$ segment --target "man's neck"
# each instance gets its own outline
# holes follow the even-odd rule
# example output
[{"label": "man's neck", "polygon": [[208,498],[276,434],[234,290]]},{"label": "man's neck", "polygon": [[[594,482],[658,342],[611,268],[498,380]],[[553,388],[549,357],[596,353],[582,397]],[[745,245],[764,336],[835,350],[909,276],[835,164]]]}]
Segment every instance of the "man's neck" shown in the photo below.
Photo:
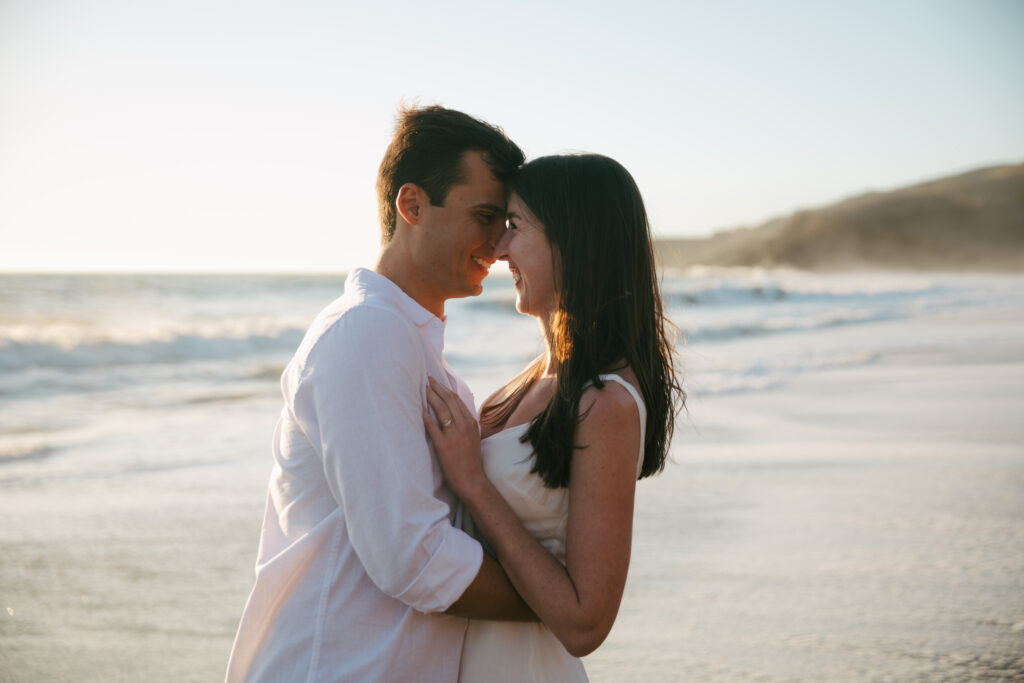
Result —
[{"label": "man's neck", "polygon": [[430,286],[421,276],[415,262],[407,252],[393,242],[387,245],[381,250],[373,270],[377,273],[387,278],[400,288],[403,292],[423,307],[439,318],[444,319],[444,306],[445,300],[441,297],[432,296]]}]

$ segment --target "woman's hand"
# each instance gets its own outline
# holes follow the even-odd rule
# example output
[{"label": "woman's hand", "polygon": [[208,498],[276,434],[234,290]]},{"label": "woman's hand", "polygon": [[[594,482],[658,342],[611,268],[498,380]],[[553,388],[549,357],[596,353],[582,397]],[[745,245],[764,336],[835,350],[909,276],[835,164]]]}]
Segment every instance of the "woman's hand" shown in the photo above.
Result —
[{"label": "woman's hand", "polygon": [[473,488],[485,480],[480,453],[480,433],[477,421],[457,395],[432,378],[428,378],[426,393],[427,401],[437,418],[432,417],[427,410],[423,409],[424,424],[435,449],[438,461],[448,485],[463,500]]}]

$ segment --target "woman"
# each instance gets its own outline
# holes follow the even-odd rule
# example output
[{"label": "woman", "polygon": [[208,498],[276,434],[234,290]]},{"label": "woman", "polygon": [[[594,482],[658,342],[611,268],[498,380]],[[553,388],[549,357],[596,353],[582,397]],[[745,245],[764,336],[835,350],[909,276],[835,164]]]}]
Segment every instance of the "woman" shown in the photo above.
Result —
[{"label": "woman", "polygon": [[635,480],[662,470],[677,410],[685,399],[673,370],[673,343],[669,340],[655,273],[648,222],[639,191],[629,173],[614,160],[596,155],[542,157],[526,164],[510,185],[508,228],[496,248],[494,257],[507,261],[514,280],[517,310],[539,320],[547,351],[483,404],[479,427],[456,395],[433,381],[426,394],[436,419],[424,411],[424,420],[449,485],[464,503],[481,537],[493,551],[515,587],[543,623],[471,621],[465,640],[460,681],[587,680],[579,657],[593,651],[609,633],[619,607],[629,564]]}]

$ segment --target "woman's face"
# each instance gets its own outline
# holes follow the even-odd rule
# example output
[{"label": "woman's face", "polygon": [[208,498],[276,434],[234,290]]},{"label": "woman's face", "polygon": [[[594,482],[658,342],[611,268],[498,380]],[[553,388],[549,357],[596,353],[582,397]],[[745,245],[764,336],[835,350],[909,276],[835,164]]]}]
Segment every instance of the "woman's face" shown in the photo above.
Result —
[{"label": "woman's face", "polygon": [[516,309],[521,313],[545,319],[553,313],[556,303],[556,290],[552,248],[546,236],[544,227],[517,195],[512,192],[508,204],[508,224],[505,232],[495,248],[494,258],[506,261],[512,274],[517,295]]}]

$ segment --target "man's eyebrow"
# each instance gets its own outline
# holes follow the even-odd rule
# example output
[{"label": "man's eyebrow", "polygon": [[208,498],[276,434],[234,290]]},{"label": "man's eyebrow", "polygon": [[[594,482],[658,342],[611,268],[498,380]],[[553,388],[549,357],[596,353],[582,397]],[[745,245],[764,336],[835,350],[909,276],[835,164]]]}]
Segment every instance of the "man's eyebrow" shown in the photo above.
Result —
[{"label": "man's eyebrow", "polygon": [[496,205],[489,203],[481,203],[479,204],[473,205],[472,209],[483,209],[492,211],[499,214],[505,212],[505,207],[500,207]]}]

